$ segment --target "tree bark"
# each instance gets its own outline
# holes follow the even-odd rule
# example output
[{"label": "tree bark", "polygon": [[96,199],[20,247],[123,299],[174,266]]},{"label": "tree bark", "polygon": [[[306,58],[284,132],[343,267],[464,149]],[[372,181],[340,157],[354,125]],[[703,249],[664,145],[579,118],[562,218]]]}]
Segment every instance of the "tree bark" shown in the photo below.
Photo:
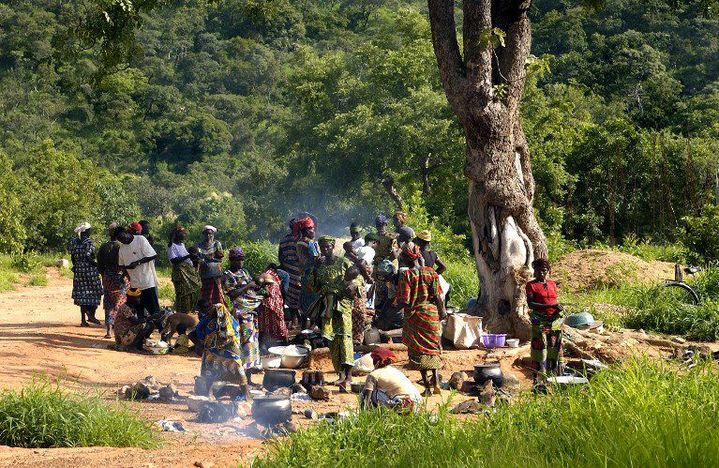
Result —
[{"label": "tree bark", "polygon": [[[546,241],[533,211],[534,181],[531,171],[530,155],[519,115],[519,105],[526,77],[525,64],[530,52],[531,30],[527,14],[531,0],[464,0],[463,46],[464,58],[460,53],[456,35],[453,0],[428,0],[433,43],[443,86],[451,107],[464,127],[467,143],[465,172],[469,186],[468,213],[472,229],[474,253],[481,286],[475,313],[483,315],[485,328],[493,332],[509,333],[524,340],[529,337],[529,325],[524,286],[531,277],[531,261],[547,255]],[[501,46],[495,27],[503,31],[505,44]]]}]

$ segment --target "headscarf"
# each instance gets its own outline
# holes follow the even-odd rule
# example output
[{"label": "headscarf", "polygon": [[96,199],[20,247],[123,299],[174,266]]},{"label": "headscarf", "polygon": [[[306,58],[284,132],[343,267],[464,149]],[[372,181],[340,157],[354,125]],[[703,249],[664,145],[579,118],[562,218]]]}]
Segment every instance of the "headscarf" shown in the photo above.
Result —
[{"label": "headscarf", "polygon": [[541,267],[543,267],[547,269],[547,271],[551,271],[551,267],[550,264],[547,259],[542,258],[538,258],[540,259],[537,259],[532,262],[532,266],[535,270]]},{"label": "headscarf", "polygon": [[337,241],[336,240],[333,236],[328,235],[324,235],[319,238],[318,243],[321,245],[326,245],[333,244]]},{"label": "headscarf", "polygon": [[387,217],[383,214],[379,214],[375,219],[375,226],[378,228],[382,226],[386,226],[388,223]]},{"label": "headscarf", "polygon": [[401,254],[407,258],[413,261],[418,259],[421,254],[419,246],[412,242],[408,242],[403,245]]},{"label": "headscarf", "polygon": [[394,215],[394,216],[399,223],[399,224],[403,226],[407,223],[408,219],[408,215],[405,211],[397,210]]},{"label": "headscarf", "polygon": [[218,229],[211,225],[205,225],[203,228],[202,232],[211,231],[209,232],[216,233]]},{"label": "headscarf", "polygon": [[431,242],[432,238],[432,233],[428,230],[421,230],[417,235],[418,238],[426,242]]},{"label": "headscarf", "polygon": [[372,358],[375,369],[383,368],[397,361],[397,357],[390,349],[383,347],[377,347],[370,353]]},{"label": "headscarf", "polygon": [[109,224],[107,228],[107,232],[108,236],[112,237],[114,234],[114,233],[118,226],[119,227],[118,223],[114,222],[113,222]]},{"label": "headscarf", "polygon": [[83,222],[74,229],[74,232],[78,235],[76,236],[81,237],[81,234],[91,228],[91,225],[87,222]]},{"label": "headscarf", "polygon": [[411,227],[407,226],[403,226],[398,229],[398,241],[403,241],[407,242],[412,240],[415,236],[415,232],[414,231]]},{"label": "headscarf", "polygon": [[242,248],[240,247],[234,247],[229,250],[229,258],[230,260],[237,259],[243,259],[245,258],[245,254]]},{"label": "headscarf", "polygon": [[310,229],[316,227],[314,222],[311,218],[307,217],[295,221],[293,228],[293,234],[295,239],[299,240],[302,235],[302,231],[306,229]]},{"label": "headscarf", "polygon": [[132,234],[137,234],[137,235],[141,234],[142,230],[142,227],[139,222],[133,222],[129,224],[128,229]]}]

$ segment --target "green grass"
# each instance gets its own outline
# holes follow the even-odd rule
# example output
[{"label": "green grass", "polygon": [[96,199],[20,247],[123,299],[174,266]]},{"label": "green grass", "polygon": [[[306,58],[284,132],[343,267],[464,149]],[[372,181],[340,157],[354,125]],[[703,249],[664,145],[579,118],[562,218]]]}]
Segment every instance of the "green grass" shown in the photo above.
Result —
[{"label": "green grass", "polygon": [[[63,258],[63,253],[40,253],[30,252],[25,254],[9,255],[4,254],[0,255],[0,292],[12,290],[18,285],[23,283],[21,275],[29,275],[26,285],[34,286],[45,286],[49,283],[46,275],[48,267],[55,266],[58,259]],[[61,270],[61,274],[65,277],[72,278],[72,273],[69,269]]]},{"label": "green grass", "polygon": [[525,395],[512,404],[500,407],[494,413],[471,420],[461,420],[447,415],[443,408],[436,416],[423,412],[415,416],[402,416],[380,411],[366,412],[332,424],[325,424],[293,434],[290,438],[273,442],[267,457],[255,461],[255,467],[312,466],[316,468],[342,466],[415,466],[491,467],[504,466],[713,466],[719,458],[719,420],[715,417],[719,406],[719,373],[707,363],[685,373],[662,363],[636,359],[624,366],[598,374],[586,388],[561,391],[550,396]]},{"label": "green grass", "polygon": [[160,284],[158,290],[159,300],[169,300],[174,302],[175,298],[175,293],[173,284],[171,282],[169,283]]},{"label": "green grass", "polygon": [[32,274],[28,282],[29,287],[30,286],[47,286],[49,283],[46,273],[43,272],[41,273]]},{"label": "green grass", "polygon": [[159,446],[159,437],[149,422],[142,419],[128,409],[121,406],[108,405],[97,397],[88,397],[72,394],[46,381],[37,381],[18,391],[6,391],[0,394],[0,445],[44,448],[55,447],[104,446],[153,448]]}]

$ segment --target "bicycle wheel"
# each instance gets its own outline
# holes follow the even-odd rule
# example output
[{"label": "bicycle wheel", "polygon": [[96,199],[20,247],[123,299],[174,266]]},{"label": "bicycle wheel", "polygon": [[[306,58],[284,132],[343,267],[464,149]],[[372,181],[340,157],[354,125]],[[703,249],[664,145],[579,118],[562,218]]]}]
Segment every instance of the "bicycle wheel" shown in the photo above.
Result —
[{"label": "bicycle wheel", "polygon": [[684,303],[693,304],[699,304],[699,297],[697,293],[689,286],[684,283],[674,282],[665,284],[665,288],[667,289],[666,293],[672,297]]}]

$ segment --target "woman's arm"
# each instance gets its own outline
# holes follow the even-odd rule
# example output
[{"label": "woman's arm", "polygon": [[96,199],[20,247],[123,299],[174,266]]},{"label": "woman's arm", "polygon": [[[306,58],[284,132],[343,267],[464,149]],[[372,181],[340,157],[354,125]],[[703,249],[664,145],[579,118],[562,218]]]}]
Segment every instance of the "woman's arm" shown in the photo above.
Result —
[{"label": "woman's arm", "polygon": [[439,274],[441,275],[446,269],[447,268],[443,261],[438,257],[437,257],[435,261],[435,271]]}]

